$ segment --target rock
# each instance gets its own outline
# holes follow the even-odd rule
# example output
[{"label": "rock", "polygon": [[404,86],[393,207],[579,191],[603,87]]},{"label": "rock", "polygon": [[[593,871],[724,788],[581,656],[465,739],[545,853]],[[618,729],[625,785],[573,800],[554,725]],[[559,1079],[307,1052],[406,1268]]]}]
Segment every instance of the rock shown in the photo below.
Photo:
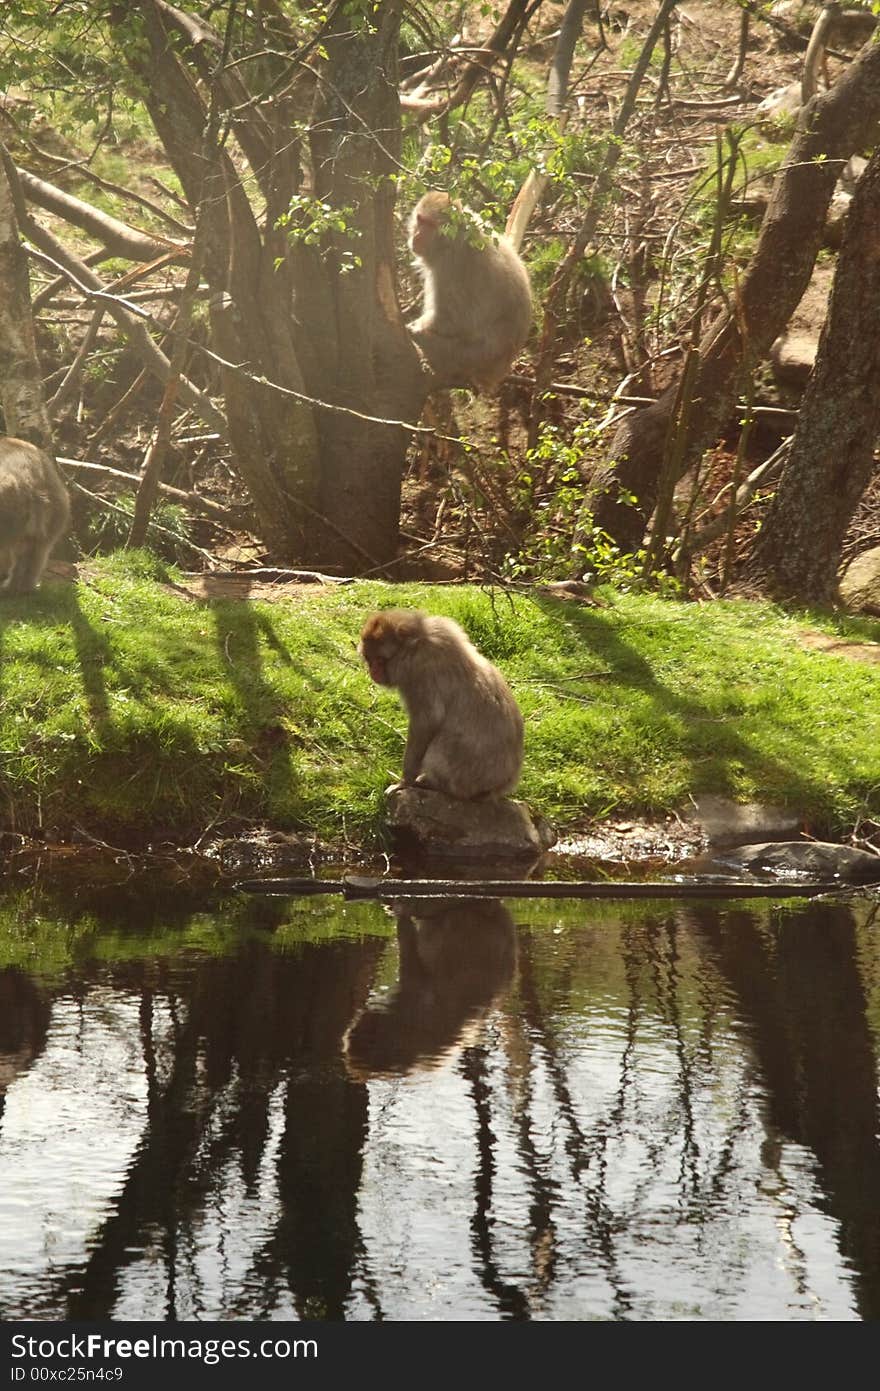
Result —
[{"label": "rock", "polygon": [[864,157],[854,153],[844,166],[839,179],[838,187],[841,191],[853,194],[856,184],[866,169],[868,160]]},{"label": "rock", "polygon": [[712,794],[696,796],[692,809],[685,813],[684,820],[698,823],[709,842],[716,845],[734,844],[790,835],[797,832],[800,826],[800,816],[786,809],[757,803],[739,805],[726,798]]},{"label": "rock", "polygon": [[807,38],[821,11],[821,3],[808,3],[808,0],[777,0],[771,5],[769,13],[772,17],[780,20]]},{"label": "rock", "polygon": [[555,830],[545,819],[531,814],[526,804],[508,799],[466,802],[450,798],[441,793],[413,787],[405,787],[388,792],[386,803],[386,820],[397,850],[402,853],[419,853],[462,861],[536,860],[557,841]]},{"label": "rock", "polygon": [[852,200],[852,194],[839,187],[833,195],[826,218],[824,233],[824,239],[827,245],[838,249],[842,242],[847,218]]},{"label": "rock", "polygon": [[820,881],[838,880],[843,884],[860,885],[880,883],[880,856],[835,843],[801,841],[783,842],[744,845],[724,857],[754,872],[764,870],[783,875],[797,875]]},{"label": "rock", "polygon": [[825,227],[825,240],[828,245],[837,248],[841,245],[847,217],[856,185],[867,164],[866,159],[854,154],[844,165],[829,207]]},{"label": "rock", "polygon": [[559,581],[553,581],[535,586],[535,592],[552,598],[577,602],[585,606],[605,608],[611,607],[608,601],[596,595],[589,584],[585,580],[570,579]]},{"label": "rock", "polygon": [[824,258],[816,263],[809,283],[786,329],[774,342],[769,354],[774,376],[781,385],[802,389],[813,366],[821,332],[827,313],[828,300],[834,276],[835,265],[832,258]]},{"label": "rock", "polygon": [[775,378],[780,384],[803,389],[813,367],[818,347],[818,335],[786,331],[773,342],[770,351],[770,358]]},{"label": "rock", "polygon": [[802,91],[800,81],[772,91],[756,106],[754,116],[766,135],[771,138],[776,134],[781,138],[786,138],[800,110]]},{"label": "rock", "polygon": [[848,610],[880,615],[880,547],[873,547],[863,552],[848,564],[839,581],[839,591],[842,602]]},{"label": "rock", "polygon": [[859,47],[870,38],[877,25],[877,16],[864,8],[853,6],[839,12],[831,36],[831,42],[834,48],[846,47],[850,48]]}]

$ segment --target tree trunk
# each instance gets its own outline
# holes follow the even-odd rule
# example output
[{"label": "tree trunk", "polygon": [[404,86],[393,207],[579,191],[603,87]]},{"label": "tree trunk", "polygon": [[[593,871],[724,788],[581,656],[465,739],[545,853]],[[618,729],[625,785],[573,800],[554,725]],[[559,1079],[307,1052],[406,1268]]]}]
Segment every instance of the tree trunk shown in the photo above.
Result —
[{"label": "tree trunk", "polygon": [[776,492],[746,568],[747,578],[778,597],[818,602],[834,599],[843,537],[874,469],[874,448],[880,432],[880,155],[877,151],[858,182],[849,211],[826,320],[813,370],[805,393],[789,455]]},{"label": "tree trunk", "polygon": [[44,401],[33,326],[27,257],[20,240],[14,166],[4,146],[0,143],[0,396],[6,433],[30,441],[51,454],[53,448],[50,424]]},{"label": "tree trunk", "polygon": [[[353,26],[350,12],[341,6],[324,39],[332,77],[319,85],[310,140],[315,195],[337,208],[351,208],[355,241],[346,234],[332,238],[320,257],[305,247],[293,262],[299,343],[308,338],[309,352],[302,357],[311,393],[317,397],[376,418],[417,423],[426,395],[419,359],[403,323],[396,292],[394,228],[395,176],[400,166],[400,117],[396,66],[401,4],[390,3],[377,7],[375,28]],[[407,430],[328,411],[317,412],[321,465],[320,510],[334,530],[325,543],[342,566],[386,565],[397,553],[401,481],[410,434]],[[342,273],[335,261],[348,250],[360,257],[361,265]]]},{"label": "tree trunk", "polygon": [[[760,361],[789,320],[808,284],[822,239],[828,206],[843,163],[863,144],[874,142],[880,110],[880,43],[867,43],[834,87],[802,109],[795,138],[773,188],[754,254],[739,284],[739,304],[721,312],[702,338],[690,428],[681,460],[682,474],[714,440],[733,410],[744,364]],[[656,502],[658,480],[678,389],[676,380],[653,405],[636,411],[622,422],[613,439],[608,459],[589,482],[586,503],[595,523],[609,533],[625,552],[638,549]],[[634,494],[638,503],[630,506],[626,494]]]},{"label": "tree trunk", "polygon": [[[158,0],[137,0],[136,6],[118,5],[112,16],[149,113],[194,213],[205,220],[205,277],[211,289],[212,346],[220,362],[226,411],[237,470],[249,490],[263,537],[276,560],[350,570],[387,566],[397,555],[401,479],[410,432],[376,420],[417,421],[425,397],[418,359],[405,330],[397,301],[393,233],[394,182],[398,167],[400,123],[395,64],[402,5],[382,4],[368,22],[349,7],[339,7],[321,35],[323,53],[310,132],[311,176],[306,203],[321,199],[339,214],[347,229],[305,238],[278,226],[304,182],[291,87],[298,78],[313,82],[316,74],[296,60],[296,44],[279,14],[269,43],[258,29],[258,62],[228,62],[227,41],[208,25]],[[204,153],[209,107],[223,108],[253,174],[244,176],[221,140]],[[265,207],[259,221],[248,195],[255,186]],[[141,25],[143,42],[131,42],[132,8]],[[346,271],[347,253],[360,260]],[[256,86],[244,88],[245,73]]]},{"label": "tree trunk", "polygon": [[[216,89],[209,88],[208,104],[169,39],[167,18],[157,0],[137,0],[136,6],[117,5],[110,20],[117,27],[126,60],[138,78],[143,99],[195,217],[204,218],[205,274],[212,291],[211,320],[214,349],[224,363],[222,374],[229,434],[240,476],[248,488],[262,536],[277,559],[292,562],[308,552],[311,521],[309,509],[317,500],[317,457],[314,424],[309,409],[283,389],[302,394],[304,388],[292,344],[287,280],[281,273],[267,294],[266,260],[272,251],[263,241],[239,174],[222,144],[205,140]],[[132,20],[142,29],[139,42],[132,42]],[[281,392],[261,384],[259,378],[279,385]]]}]

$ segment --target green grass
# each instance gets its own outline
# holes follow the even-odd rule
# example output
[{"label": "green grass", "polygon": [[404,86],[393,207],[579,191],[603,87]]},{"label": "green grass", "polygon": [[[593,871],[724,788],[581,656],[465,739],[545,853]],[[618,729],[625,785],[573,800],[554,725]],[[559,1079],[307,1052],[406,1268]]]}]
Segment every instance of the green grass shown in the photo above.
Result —
[{"label": "green grass", "polygon": [[607,813],[658,814],[685,806],[689,794],[705,791],[778,802],[800,811],[815,833],[840,834],[880,801],[880,680],[876,666],[801,648],[798,630],[818,626],[862,641],[880,638],[880,623],[788,614],[771,605],[736,601],[697,606],[640,595],[611,595],[608,609],[585,609],[544,598],[460,588],[360,583],[273,603],[193,602],[174,591],[174,571],[137,552],[94,561],[88,580],[75,586],[48,582],[35,597],[0,600],[0,827],[65,835],[77,828],[119,843],[171,837],[184,841],[229,818],[312,832],[329,841],[369,839],[381,821],[383,787],[400,773],[406,721],[396,696],[371,685],[354,649],[365,611],[390,604],[419,606],[457,618],[484,653],[504,669],[526,716],[527,750],[521,795],[564,828]]}]

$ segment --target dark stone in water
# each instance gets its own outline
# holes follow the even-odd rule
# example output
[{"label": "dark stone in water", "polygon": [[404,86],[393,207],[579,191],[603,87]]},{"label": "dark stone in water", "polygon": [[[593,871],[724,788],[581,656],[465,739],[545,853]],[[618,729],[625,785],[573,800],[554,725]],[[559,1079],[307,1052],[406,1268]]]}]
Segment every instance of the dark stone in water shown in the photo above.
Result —
[{"label": "dark stone in water", "polygon": [[839,844],[822,842],[796,841],[744,845],[726,853],[725,860],[745,867],[751,871],[767,870],[776,874],[796,874],[815,879],[838,879],[843,883],[857,885],[880,883],[880,856]]}]

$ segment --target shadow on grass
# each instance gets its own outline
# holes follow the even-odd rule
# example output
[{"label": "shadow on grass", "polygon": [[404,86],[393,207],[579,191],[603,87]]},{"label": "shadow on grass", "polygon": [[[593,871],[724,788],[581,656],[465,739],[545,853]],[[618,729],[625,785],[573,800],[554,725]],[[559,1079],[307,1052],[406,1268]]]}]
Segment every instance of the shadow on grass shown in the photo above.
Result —
[{"label": "shadow on grass", "polygon": [[[291,753],[289,733],[283,723],[284,701],[265,678],[261,648],[261,639],[272,648],[280,661],[289,666],[294,665],[289,652],[278,636],[268,615],[258,611],[245,599],[208,598],[207,605],[214,627],[216,645],[222,667],[239,699],[243,714],[241,737],[258,763],[266,770],[270,796],[272,788],[284,786],[288,797],[295,791],[297,780]],[[211,595],[208,577],[205,590]]]},{"label": "shadow on grass", "polygon": [[[82,682],[85,710],[74,693],[66,698],[77,705],[79,733],[91,732],[94,747],[64,746],[53,755],[53,770],[41,795],[47,816],[58,815],[64,827],[71,815],[83,815],[102,835],[133,830],[147,834],[151,824],[163,833],[187,835],[203,821],[208,809],[226,805],[230,790],[246,815],[260,815],[275,787],[289,800],[296,793],[287,732],[281,722],[282,699],[264,678],[261,634],[280,662],[293,663],[268,620],[246,603],[212,602],[207,605],[214,623],[220,683],[229,685],[237,698],[230,702],[232,731],[247,748],[246,761],[230,747],[202,750],[187,721],[162,694],[170,679],[181,686],[181,664],[189,655],[182,638],[161,633],[161,620],[150,626],[149,641],[120,653],[84,604],[83,591],[74,583],[50,583],[32,595],[0,604],[0,701],[11,699],[4,687],[4,638],[14,625],[37,631],[16,654],[17,661],[31,665],[28,690],[41,689],[44,674],[48,700],[60,663]],[[130,692],[130,710],[140,706],[146,719],[113,719],[116,690]],[[29,795],[14,797],[23,812]],[[45,749],[35,748],[34,757],[42,763]],[[243,777],[234,764],[250,764]]]},{"label": "shadow on grass", "polygon": [[[0,608],[0,699],[2,699],[2,646],[5,629],[11,624],[25,622],[53,628],[65,621],[70,627],[90,720],[103,739],[111,729],[108,695],[104,672],[115,660],[105,634],[98,630],[83,612],[76,584],[60,584],[54,583],[40,589],[36,594],[4,602]],[[36,657],[34,661],[46,663],[46,658]]]},{"label": "shadow on grass", "polygon": [[[619,634],[619,616],[571,606],[551,599],[536,596],[533,602],[554,623],[564,616],[566,627],[577,635],[608,667],[602,674],[618,687],[646,695],[661,713],[674,718],[682,728],[681,751],[689,766],[689,784],[693,791],[736,792],[734,765],[739,765],[769,790],[768,797],[779,798],[785,788],[785,797],[806,813],[816,809],[816,782],[799,774],[795,765],[766,752],[738,730],[736,714],[722,715],[697,698],[676,693],[658,677],[650,663]],[[715,731],[711,748],[704,744],[697,750],[689,733],[693,725],[711,723]],[[707,778],[703,765],[711,760],[713,773]]]}]

